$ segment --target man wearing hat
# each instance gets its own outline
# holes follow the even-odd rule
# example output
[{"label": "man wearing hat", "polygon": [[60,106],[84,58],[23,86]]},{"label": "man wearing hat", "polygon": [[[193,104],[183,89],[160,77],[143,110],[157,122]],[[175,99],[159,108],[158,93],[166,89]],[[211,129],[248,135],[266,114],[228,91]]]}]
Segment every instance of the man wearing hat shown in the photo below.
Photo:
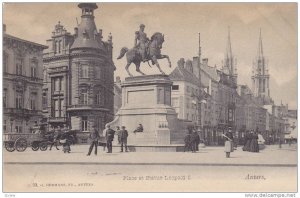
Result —
[{"label": "man wearing hat", "polygon": [[91,141],[91,146],[90,144],[89,150],[87,156],[91,156],[90,155],[92,151],[94,146],[95,146],[95,155],[97,155],[97,151],[98,141],[100,137],[95,125],[94,124],[93,129],[90,133],[90,136],[89,137]]},{"label": "man wearing hat", "polygon": [[121,148],[121,152],[123,152],[123,145],[125,145],[125,152],[128,152],[127,147],[127,142],[128,132],[125,128],[125,126],[122,126],[122,130],[120,132]]},{"label": "man wearing hat", "polygon": [[[135,47],[139,47],[139,50],[142,57],[142,61],[145,62],[147,59],[146,54],[146,50],[149,40],[149,39],[146,34],[145,32],[144,34],[145,25],[143,24],[140,25],[140,30],[135,32],[135,40],[134,45]],[[139,41],[139,43],[136,42]]]},{"label": "man wearing hat", "polygon": [[106,145],[108,150],[107,154],[108,153],[112,153],[112,142],[114,138],[115,131],[109,127],[111,126],[109,125],[107,125],[106,135],[105,135],[107,143]]}]

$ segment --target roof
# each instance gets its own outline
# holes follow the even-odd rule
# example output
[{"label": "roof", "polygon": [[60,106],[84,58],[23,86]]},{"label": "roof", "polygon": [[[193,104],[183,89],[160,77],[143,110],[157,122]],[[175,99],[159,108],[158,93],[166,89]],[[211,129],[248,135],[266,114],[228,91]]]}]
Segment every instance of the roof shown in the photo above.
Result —
[{"label": "roof", "polygon": [[30,41],[26,40],[10,35],[6,33],[4,33],[3,36],[3,38],[8,38],[21,42],[33,45],[37,47],[39,47],[43,49],[47,49],[48,47],[48,46],[40,44]]},{"label": "roof", "polygon": [[212,80],[219,82],[220,78],[215,67],[208,66],[202,65],[201,68],[201,70],[205,72],[205,73],[209,75]]},{"label": "roof", "polygon": [[71,49],[82,48],[89,48],[100,49],[104,51],[106,51],[106,49],[103,42],[101,41],[99,36],[98,35],[97,29],[93,18],[91,17],[82,17],[81,20],[81,22],[78,26],[78,32],[77,36],[74,41],[71,47]]},{"label": "roof", "polygon": [[177,66],[171,73],[169,76],[169,78],[173,81],[185,81],[198,86],[201,84],[199,79],[193,74],[189,72],[189,71],[184,68],[180,66]]}]

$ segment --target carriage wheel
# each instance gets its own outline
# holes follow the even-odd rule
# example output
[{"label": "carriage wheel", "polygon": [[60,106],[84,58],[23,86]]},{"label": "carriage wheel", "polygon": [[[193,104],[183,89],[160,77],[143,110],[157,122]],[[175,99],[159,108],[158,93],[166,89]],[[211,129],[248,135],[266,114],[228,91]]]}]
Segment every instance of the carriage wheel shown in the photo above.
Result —
[{"label": "carriage wheel", "polygon": [[13,152],[15,150],[14,143],[13,141],[9,141],[5,142],[5,149],[10,152]]},{"label": "carriage wheel", "polygon": [[38,141],[34,141],[33,143],[32,141],[32,149],[33,151],[37,151],[39,148],[39,142]]},{"label": "carriage wheel", "polygon": [[26,139],[22,138],[18,138],[15,142],[15,147],[17,151],[21,152],[25,151],[27,147],[27,143]]},{"label": "carriage wheel", "polygon": [[39,146],[41,151],[46,151],[48,147],[47,142],[42,142],[42,144],[41,142]]}]

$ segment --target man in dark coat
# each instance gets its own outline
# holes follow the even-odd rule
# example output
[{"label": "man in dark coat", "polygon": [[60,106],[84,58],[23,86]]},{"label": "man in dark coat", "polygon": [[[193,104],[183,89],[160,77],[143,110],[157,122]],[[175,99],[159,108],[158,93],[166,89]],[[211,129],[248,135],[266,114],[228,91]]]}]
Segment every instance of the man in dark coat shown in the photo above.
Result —
[{"label": "man in dark coat", "polygon": [[97,155],[97,151],[98,141],[100,137],[98,132],[96,128],[94,127],[96,126],[93,126],[93,130],[90,132],[90,136],[89,137],[91,141],[91,146],[90,144],[89,150],[87,156],[89,156],[90,155],[92,151],[94,146],[95,146],[95,152],[94,150],[95,155]]},{"label": "man in dark coat", "polygon": [[250,147],[252,136],[252,134],[248,132],[247,132],[245,136],[245,143],[243,149],[243,151],[250,151]]},{"label": "man in dark coat", "polygon": [[105,138],[106,137],[107,144],[106,146],[108,150],[107,154],[108,153],[112,153],[112,142],[114,138],[115,131],[111,129],[109,125],[107,127]]},{"label": "man in dark coat", "polygon": [[200,141],[200,138],[197,132],[195,131],[193,131],[191,135],[191,141],[190,139],[191,145],[191,149],[193,153],[197,151],[198,145]]},{"label": "man in dark coat", "polygon": [[125,128],[125,126],[122,126],[122,130],[120,132],[121,149],[121,152],[123,152],[123,144],[125,147],[125,152],[128,152],[127,146],[127,142],[128,132]]}]

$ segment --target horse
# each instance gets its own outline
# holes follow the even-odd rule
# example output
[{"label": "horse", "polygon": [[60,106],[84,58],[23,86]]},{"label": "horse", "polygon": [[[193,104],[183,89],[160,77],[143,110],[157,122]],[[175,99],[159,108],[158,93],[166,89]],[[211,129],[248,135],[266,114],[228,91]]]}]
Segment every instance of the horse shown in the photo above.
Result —
[{"label": "horse", "polygon": [[[146,58],[149,66],[151,67],[149,63],[150,59],[152,63],[153,66],[155,64],[159,70],[162,74],[165,74],[161,69],[159,64],[157,60],[160,59],[167,59],[169,64],[169,67],[171,67],[171,63],[168,55],[162,55],[161,52],[162,45],[164,41],[164,35],[161,33],[157,32],[152,35],[152,36],[147,48],[146,49]],[[136,47],[133,48],[129,50],[127,47],[123,47],[120,51],[120,55],[116,59],[120,59],[126,54],[127,61],[127,65],[125,67],[126,70],[129,75],[129,76],[133,76],[129,71],[128,69],[132,62],[136,65],[136,71],[143,75],[145,75],[140,69],[140,65],[142,61],[142,57],[138,48]]]}]

